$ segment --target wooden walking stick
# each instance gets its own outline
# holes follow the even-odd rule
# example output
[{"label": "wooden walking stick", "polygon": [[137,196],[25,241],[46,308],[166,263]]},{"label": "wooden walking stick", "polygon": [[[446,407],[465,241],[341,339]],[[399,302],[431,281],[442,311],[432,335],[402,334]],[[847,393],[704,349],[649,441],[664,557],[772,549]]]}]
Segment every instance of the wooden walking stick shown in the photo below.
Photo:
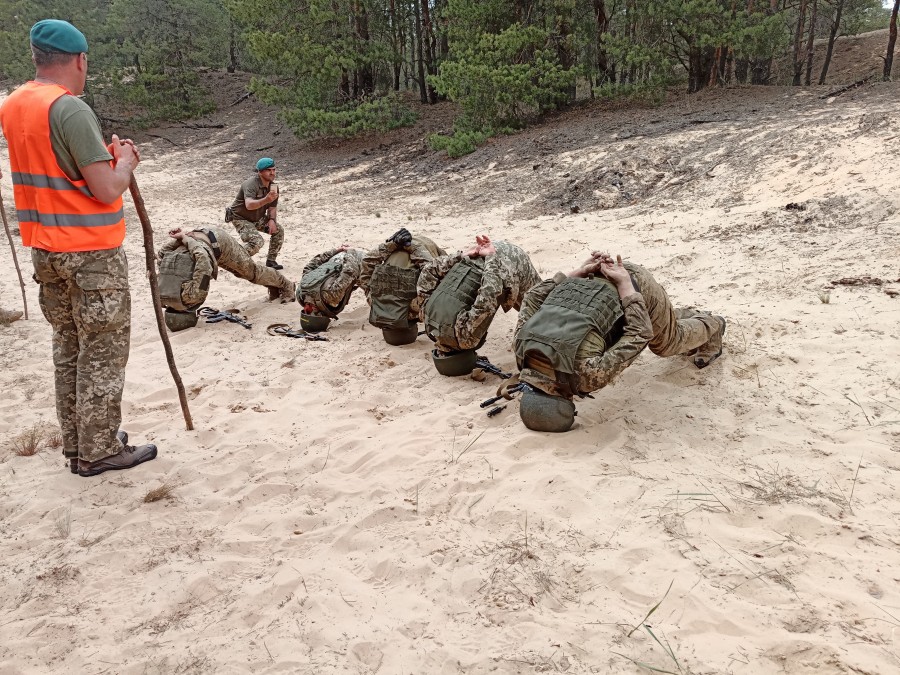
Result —
[{"label": "wooden walking stick", "polygon": [[24,309],[24,318],[28,320],[28,312],[25,287],[21,271],[19,266],[14,243],[9,227],[2,197],[2,192],[0,192],[0,212],[7,237],[9,241],[15,268],[17,272],[22,294]]},{"label": "wooden walking stick", "polygon": [[132,176],[129,187],[136,210],[142,226],[147,273],[150,283],[153,305],[159,332],[164,348],[169,368],[176,386],[187,430],[194,430],[191,414],[189,409],[183,384],[174,361],[173,353],[164,321],[163,311],[160,301],[158,281],[156,270],[156,257],[153,239],[153,231],[145,205],[134,177]]}]

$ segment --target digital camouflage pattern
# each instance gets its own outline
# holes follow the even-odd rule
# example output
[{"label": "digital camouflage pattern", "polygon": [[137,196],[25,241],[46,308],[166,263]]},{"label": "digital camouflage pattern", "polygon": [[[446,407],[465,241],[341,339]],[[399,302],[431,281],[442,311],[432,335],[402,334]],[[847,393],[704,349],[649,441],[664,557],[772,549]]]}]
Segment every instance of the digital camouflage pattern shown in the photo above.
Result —
[{"label": "digital camouflage pattern", "polygon": [[[209,247],[202,242],[187,237],[179,243],[189,252],[193,261],[193,273],[192,278],[181,282],[180,297],[185,308],[194,307],[204,302],[207,296],[209,287],[209,280],[217,278],[217,265]],[[164,245],[157,255],[161,262],[166,252],[178,250],[179,246]],[[163,287],[165,284],[165,275],[162,275],[160,282],[161,297],[167,297]],[[175,309],[183,309],[176,305]]]},{"label": "digital camouflage pattern", "polygon": [[[519,310],[527,292],[542,280],[526,252],[520,247],[502,240],[493,243],[497,253],[486,257],[480,290],[471,309],[458,315],[455,328],[458,346],[447,345],[448,349],[474,349],[486,333],[499,306],[505,313],[513,309]],[[453,266],[460,262],[463,256],[459,254],[439,257],[424,267],[418,281],[418,304],[423,309],[426,301]]]},{"label": "digital camouflage pattern", "polygon": [[[268,233],[268,219],[266,215],[260,220],[255,223],[235,218],[233,224],[241,239],[245,244],[245,250],[251,256],[255,255],[263,247],[264,239],[260,233]],[[267,256],[267,260],[275,261],[284,243],[284,231],[280,223],[276,221],[276,232],[270,236],[270,241]]]},{"label": "digital camouflage pattern", "polygon": [[[339,274],[331,276],[323,282],[320,293],[324,302],[331,307],[338,307],[343,301],[349,291],[358,283],[362,270],[364,252],[357,249],[349,249],[343,252],[333,248],[312,258],[303,269],[303,276],[305,276],[337,256],[341,256],[341,270]],[[299,298],[303,304],[311,304],[316,305],[316,298]]]},{"label": "digital camouflage pattern", "polygon": [[[220,256],[216,261],[219,267],[231,273],[237,277],[256,284],[279,289],[281,300],[294,300],[295,284],[278,271],[255,262],[245,248],[233,237],[221,228],[216,227],[204,228],[212,232],[216,238],[220,251]],[[194,241],[201,244],[212,259],[213,254],[211,245],[202,231],[194,231],[187,236]],[[160,250],[160,258],[165,251],[175,249],[181,244],[175,239],[170,239]]]},{"label": "digital camouflage pattern", "polygon": [[[675,310],[665,291],[646,269],[633,263],[625,263],[640,288],[640,292],[629,295],[622,300],[625,322],[623,335],[611,348],[605,350],[602,336],[589,334],[579,348],[575,358],[576,382],[579,391],[592,392],[611,384],[618,375],[635,360],[642,350],[648,346],[653,353],[663,357],[686,354],[717,338],[721,325],[710,313],[687,310]],[[559,272],[554,278],[541,282],[526,295],[518,320],[516,330],[517,334],[526,321],[538,310],[554,287],[567,277]],[[556,383],[551,371],[547,371],[547,364],[530,363],[521,371],[521,379],[551,395],[566,396],[565,390]]]},{"label": "digital camouflage pattern", "polygon": [[121,420],[121,402],[130,342],[130,300],[127,261],[123,248],[72,253],[56,253],[34,248],[32,254],[36,281],[40,284],[39,301],[43,314],[52,327],[57,413],[62,432],[64,455],[92,462],[117,454],[123,448],[116,436]]},{"label": "digital camouflage pattern", "polygon": [[[420,270],[433,261],[437,257],[446,255],[445,251],[429,238],[422,236],[413,236],[411,245],[403,249],[392,241],[385,242],[376,248],[370,251],[364,256],[359,281],[359,285],[369,297],[372,274],[376,266],[389,262],[393,264],[403,253],[408,254],[408,264]],[[420,313],[419,298],[415,297],[410,304],[409,321],[417,321]]]}]

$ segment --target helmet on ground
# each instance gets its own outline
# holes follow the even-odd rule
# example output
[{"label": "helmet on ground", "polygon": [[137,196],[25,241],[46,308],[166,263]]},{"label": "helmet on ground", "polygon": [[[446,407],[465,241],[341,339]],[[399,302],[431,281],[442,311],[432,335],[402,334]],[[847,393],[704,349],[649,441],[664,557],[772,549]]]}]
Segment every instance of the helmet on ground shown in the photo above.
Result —
[{"label": "helmet on ground", "polygon": [[526,387],[521,394],[519,410],[521,419],[527,428],[537,431],[552,432],[566,432],[573,426],[576,412],[575,406],[572,401],[562,397],[549,395],[532,387]]},{"label": "helmet on ground", "polygon": [[198,322],[198,315],[196,311],[178,311],[170,308],[166,308],[164,318],[166,325],[171,332],[176,332],[196,326]]},{"label": "helmet on ground", "polygon": [[435,349],[432,352],[432,356],[435,367],[440,374],[447,376],[462,376],[470,374],[475,367],[477,356],[474,349],[442,353]]},{"label": "helmet on ground", "polygon": [[411,344],[416,341],[418,334],[418,324],[412,323],[406,328],[397,329],[391,328],[386,328],[382,330],[385,342],[391,345],[396,346]]},{"label": "helmet on ground", "polygon": [[309,314],[304,312],[305,313],[301,313],[301,326],[303,330],[309,333],[316,333],[325,331],[328,327],[331,321],[331,319],[325,316],[313,314]]}]

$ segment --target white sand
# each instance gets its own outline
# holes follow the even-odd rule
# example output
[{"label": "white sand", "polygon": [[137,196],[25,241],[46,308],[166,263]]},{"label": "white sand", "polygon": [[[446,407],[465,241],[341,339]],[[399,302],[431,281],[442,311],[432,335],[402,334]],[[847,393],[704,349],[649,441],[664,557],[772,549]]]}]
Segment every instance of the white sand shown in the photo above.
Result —
[{"label": "white sand", "polygon": [[[891,673],[900,669],[895,633],[900,624],[900,498],[896,489],[900,464],[900,301],[877,286],[836,287],[825,305],[816,294],[830,280],[852,276],[899,276],[896,87],[874,95],[811,104],[791,115],[792,100],[749,117],[755,139],[724,124],[620,142],[600,130],[597,143],[556,156],[552,174],[581,171],[623,155],[674,158],[699,143],[722,143],[718,154],[696,151],[681,186],[661,189],[631,208],[526,220],[511,218],[515,197],[472,215],[468,203],[504,165],[488,168],[471,159],[452,204],[422,194],[386,192],[361,172],[379,160],[365,157],[352,169],[307,179],[284,162],[285,273],[296,279],[308,258],[335,243],[372,246],[403,224],[454,250],[482,231],[524,246],[544,275],[571,268],[594,247],[619,252],[651,268],[676,302],[722,311],[730,321],[724,357],[704,372],[682,358],[660,359],[647,352],[611,387],[580,403],[575,430],[560,436],[529,432],[518,419],[517,402],[490,420],[477,404],[494,393],[498,380],[445,379],[432,368],[426,337],[405,348],[389,347],[366,321],[367,307],[359,294],[322,344],[267,336],[264,328],[275,321],[298,323],[298,306],[265,303],[265,291],[222,273],[207,304],[240,308],[254,324],[252,332],[231,324],[206,325],[171,336],[197,430],[186,432],[151,312],[138,220],[127,204],[134,329],[123,413],[132,440],[158,443],[160,458],[137,469],[86,479],[71,475],[55,448],[30,458],[12,455],[9,441],[34,423],[52,429],[55,419],[49,326],[39,314],[36,284],[27,284],[31,319],[0,329],[0,434],[0,672],[170,673],[185,672],[419,673],[640,672],[630,658],[665,670],[704,673]],[[161,141],[146,145],[138,177],[158,235],[181,222],[216,223],[244,173],[213,139],[203,147],[174,148]],[[504,369],[515,368],[510,346],[515,313],[497,316],[483,352]],[[20,307],[18,286],[5,243],[0,248],[0,307]],[[175,486],[172,498],[144,504],[144,494],[164,483]],[[647,624],[676,660],[638,624],[672,586]],[[2,191],[10,212],[12,195],[4,147]],[[803,200],[808,211],[788,213],[782,206]],[[499,140],[515,158],[517,138]],[[27,276],[30,256],[17,242]]]}]

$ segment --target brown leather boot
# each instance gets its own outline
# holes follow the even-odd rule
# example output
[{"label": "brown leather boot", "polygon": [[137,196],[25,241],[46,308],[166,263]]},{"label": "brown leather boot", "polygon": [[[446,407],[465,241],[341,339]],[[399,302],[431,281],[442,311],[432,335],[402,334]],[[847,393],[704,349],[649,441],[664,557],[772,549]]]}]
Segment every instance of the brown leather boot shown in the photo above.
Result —
[{"label": "brown leather boot", "polygon": [[95,476],[110,470],[122,470],[131,468],[148,461],[155,459],[157,455],[157,448],[153,443],[139,446],[124,446],[119,453],[94,462],[79,460],[79,467],[78,474],[83,477]]}]

